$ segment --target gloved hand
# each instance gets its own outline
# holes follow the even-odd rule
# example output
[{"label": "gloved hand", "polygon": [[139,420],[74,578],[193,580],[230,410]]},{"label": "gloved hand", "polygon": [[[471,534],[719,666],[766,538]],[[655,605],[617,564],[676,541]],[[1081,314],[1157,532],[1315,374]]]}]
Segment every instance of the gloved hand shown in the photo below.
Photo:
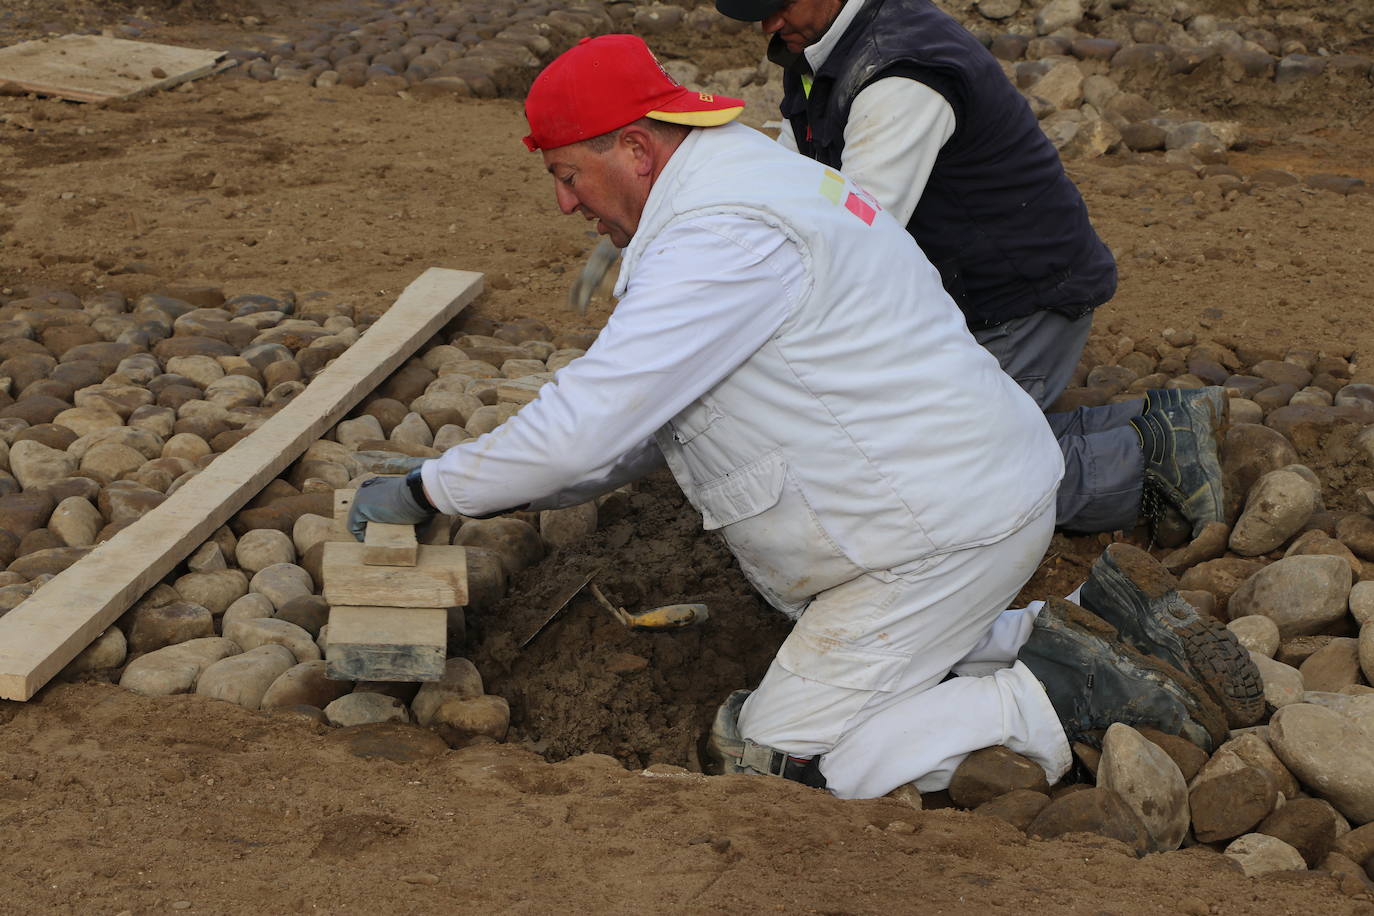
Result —
[{"label": "gloved hand", "polygon": [[395,524],[419,524],[427,521],[435,515],[436,511],[432,506],[418,502],[406,477],[374,477],[363,482],[357,489],[348,519],[348,529],[358,541],[364,540],[367,522],[377,522]]},{"label": "gloved hand", "polygon": [[594,249],[569,291],[569,303],[571,308],[580,314],[585,314],[591,299],[613,267],[619,263],[621,251],[612,244],[609,238],[602,238]]}]

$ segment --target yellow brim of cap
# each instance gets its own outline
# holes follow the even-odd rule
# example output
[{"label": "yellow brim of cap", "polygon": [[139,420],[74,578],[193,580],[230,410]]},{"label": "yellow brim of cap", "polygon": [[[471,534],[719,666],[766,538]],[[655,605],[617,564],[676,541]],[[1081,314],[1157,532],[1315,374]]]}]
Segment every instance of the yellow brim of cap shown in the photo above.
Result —
[{"label": "yellow brim of cap", "polygon": [[694,127],[707,127],[723,125],[737,118],[743,109],[743,105],[734,107],[716,110],[684,112],[648,111],[646,116],[660,121]]}]

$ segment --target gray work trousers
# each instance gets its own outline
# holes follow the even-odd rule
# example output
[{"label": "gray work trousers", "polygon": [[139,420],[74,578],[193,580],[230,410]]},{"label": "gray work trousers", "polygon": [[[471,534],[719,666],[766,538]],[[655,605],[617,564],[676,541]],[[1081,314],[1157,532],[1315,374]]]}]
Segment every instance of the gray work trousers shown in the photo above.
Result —
[{"label": "gray work trousers", "polygon": [[[1055,527],[1076,532],[1112,531],[1134,526],[1140,506],[1144,463],[1138,435],[1128,421],[1142,413],[1138,401],[1045,415],[1060,446],[1065,462],[1065,474],[1057,495]],[[1043,409],[1047,410],[1067,387],[1087,341],[1093,314],[1074,320],[1054,312],[1042,311],[973,333],[976,340],[997,358],[1003,368]]]}]

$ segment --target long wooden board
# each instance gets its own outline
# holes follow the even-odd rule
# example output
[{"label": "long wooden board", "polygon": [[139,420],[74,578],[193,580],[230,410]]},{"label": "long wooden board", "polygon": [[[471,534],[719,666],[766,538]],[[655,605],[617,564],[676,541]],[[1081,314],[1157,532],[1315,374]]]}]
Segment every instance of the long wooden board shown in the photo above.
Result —
[{"label": "long wooden board", "polygon": [[440,680],[444,675],[447,643],[447,613],[445,609],[350,606],[333,606],[330,611],[326,663],[326,677],[337,680],[403,681],[408,682]]},{"label": "long wooden board", "polygon": [[0,619],[0,699],[28,700],[137,599],[176,566],[417,349],[482,292],[481,273],[431,268],[409,285],[390,308],[366,333],[282,410],[220,457],[155,509],[74,564]]},{"label": "long wooden board", "polygon": [[76,101],[92,102],[131,98],[172,87],[234,65],[221,52],[135,41],[95,35],[64,35],[23,42],[0,50],[0,83],[14,83],[24,90]]}]

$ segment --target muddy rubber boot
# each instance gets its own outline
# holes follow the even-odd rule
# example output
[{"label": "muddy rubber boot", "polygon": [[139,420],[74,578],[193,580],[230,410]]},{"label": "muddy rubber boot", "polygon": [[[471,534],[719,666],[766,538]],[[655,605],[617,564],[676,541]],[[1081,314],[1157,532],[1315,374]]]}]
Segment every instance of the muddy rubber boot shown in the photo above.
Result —
[{"label": "muddy rubber boot", "polygon": [[1145,464],[1140,517],[1154,526],[1164,505],[1171,506],[1180,512],[1190,525],[1195,538],[1209,522],[1223,520],[1223,485],[1219,457],[1219,449],[1230,405],[1223,388],[1214,386],[1195,390],[1152,389],[1147,392],[1145,413],[1129,421],[1140,437]]},{"label": "muddy rubber boot", "polygon": [[1083,606],[1115,627],[1122,639],[1141,652],[1158,658],[1200,682],[1225,713],[1232,728],[1254,725],[1262,718],[1266,708],[1260,672],[1234,634],[1213,618],[1201,614],[1177,593],[1177,580],[1148,553],[1123,542],[1110,545],[1094,563],[1079,596]]},{"label": "muddy rubber boot", "polygon": [[1032,632],[1018,656],[1043,686],[1069,739],[1100,747],[1103,731],[1114,722],[1153,728],[1185,738],[1209,753],[1227,738],[1225,715],[1199,684],[1163,662],[1140,653],[1120,640],[1112,626],[1088,611],[1062,599],[1048,599],[1035,621]]},{"label": "muddy rubber boot", "polygon": [[748,690],[737,690],[732,693],[718,709],[706,745],[706,753],[714,774],[733,774],[742,773],[779,776],[816,788],[824,788],[826,783],[819,770],[817,758],[792,756],[773,748],[757,744],[742,737],[738,725],[738,716],[745,701],[752,692]]}]

